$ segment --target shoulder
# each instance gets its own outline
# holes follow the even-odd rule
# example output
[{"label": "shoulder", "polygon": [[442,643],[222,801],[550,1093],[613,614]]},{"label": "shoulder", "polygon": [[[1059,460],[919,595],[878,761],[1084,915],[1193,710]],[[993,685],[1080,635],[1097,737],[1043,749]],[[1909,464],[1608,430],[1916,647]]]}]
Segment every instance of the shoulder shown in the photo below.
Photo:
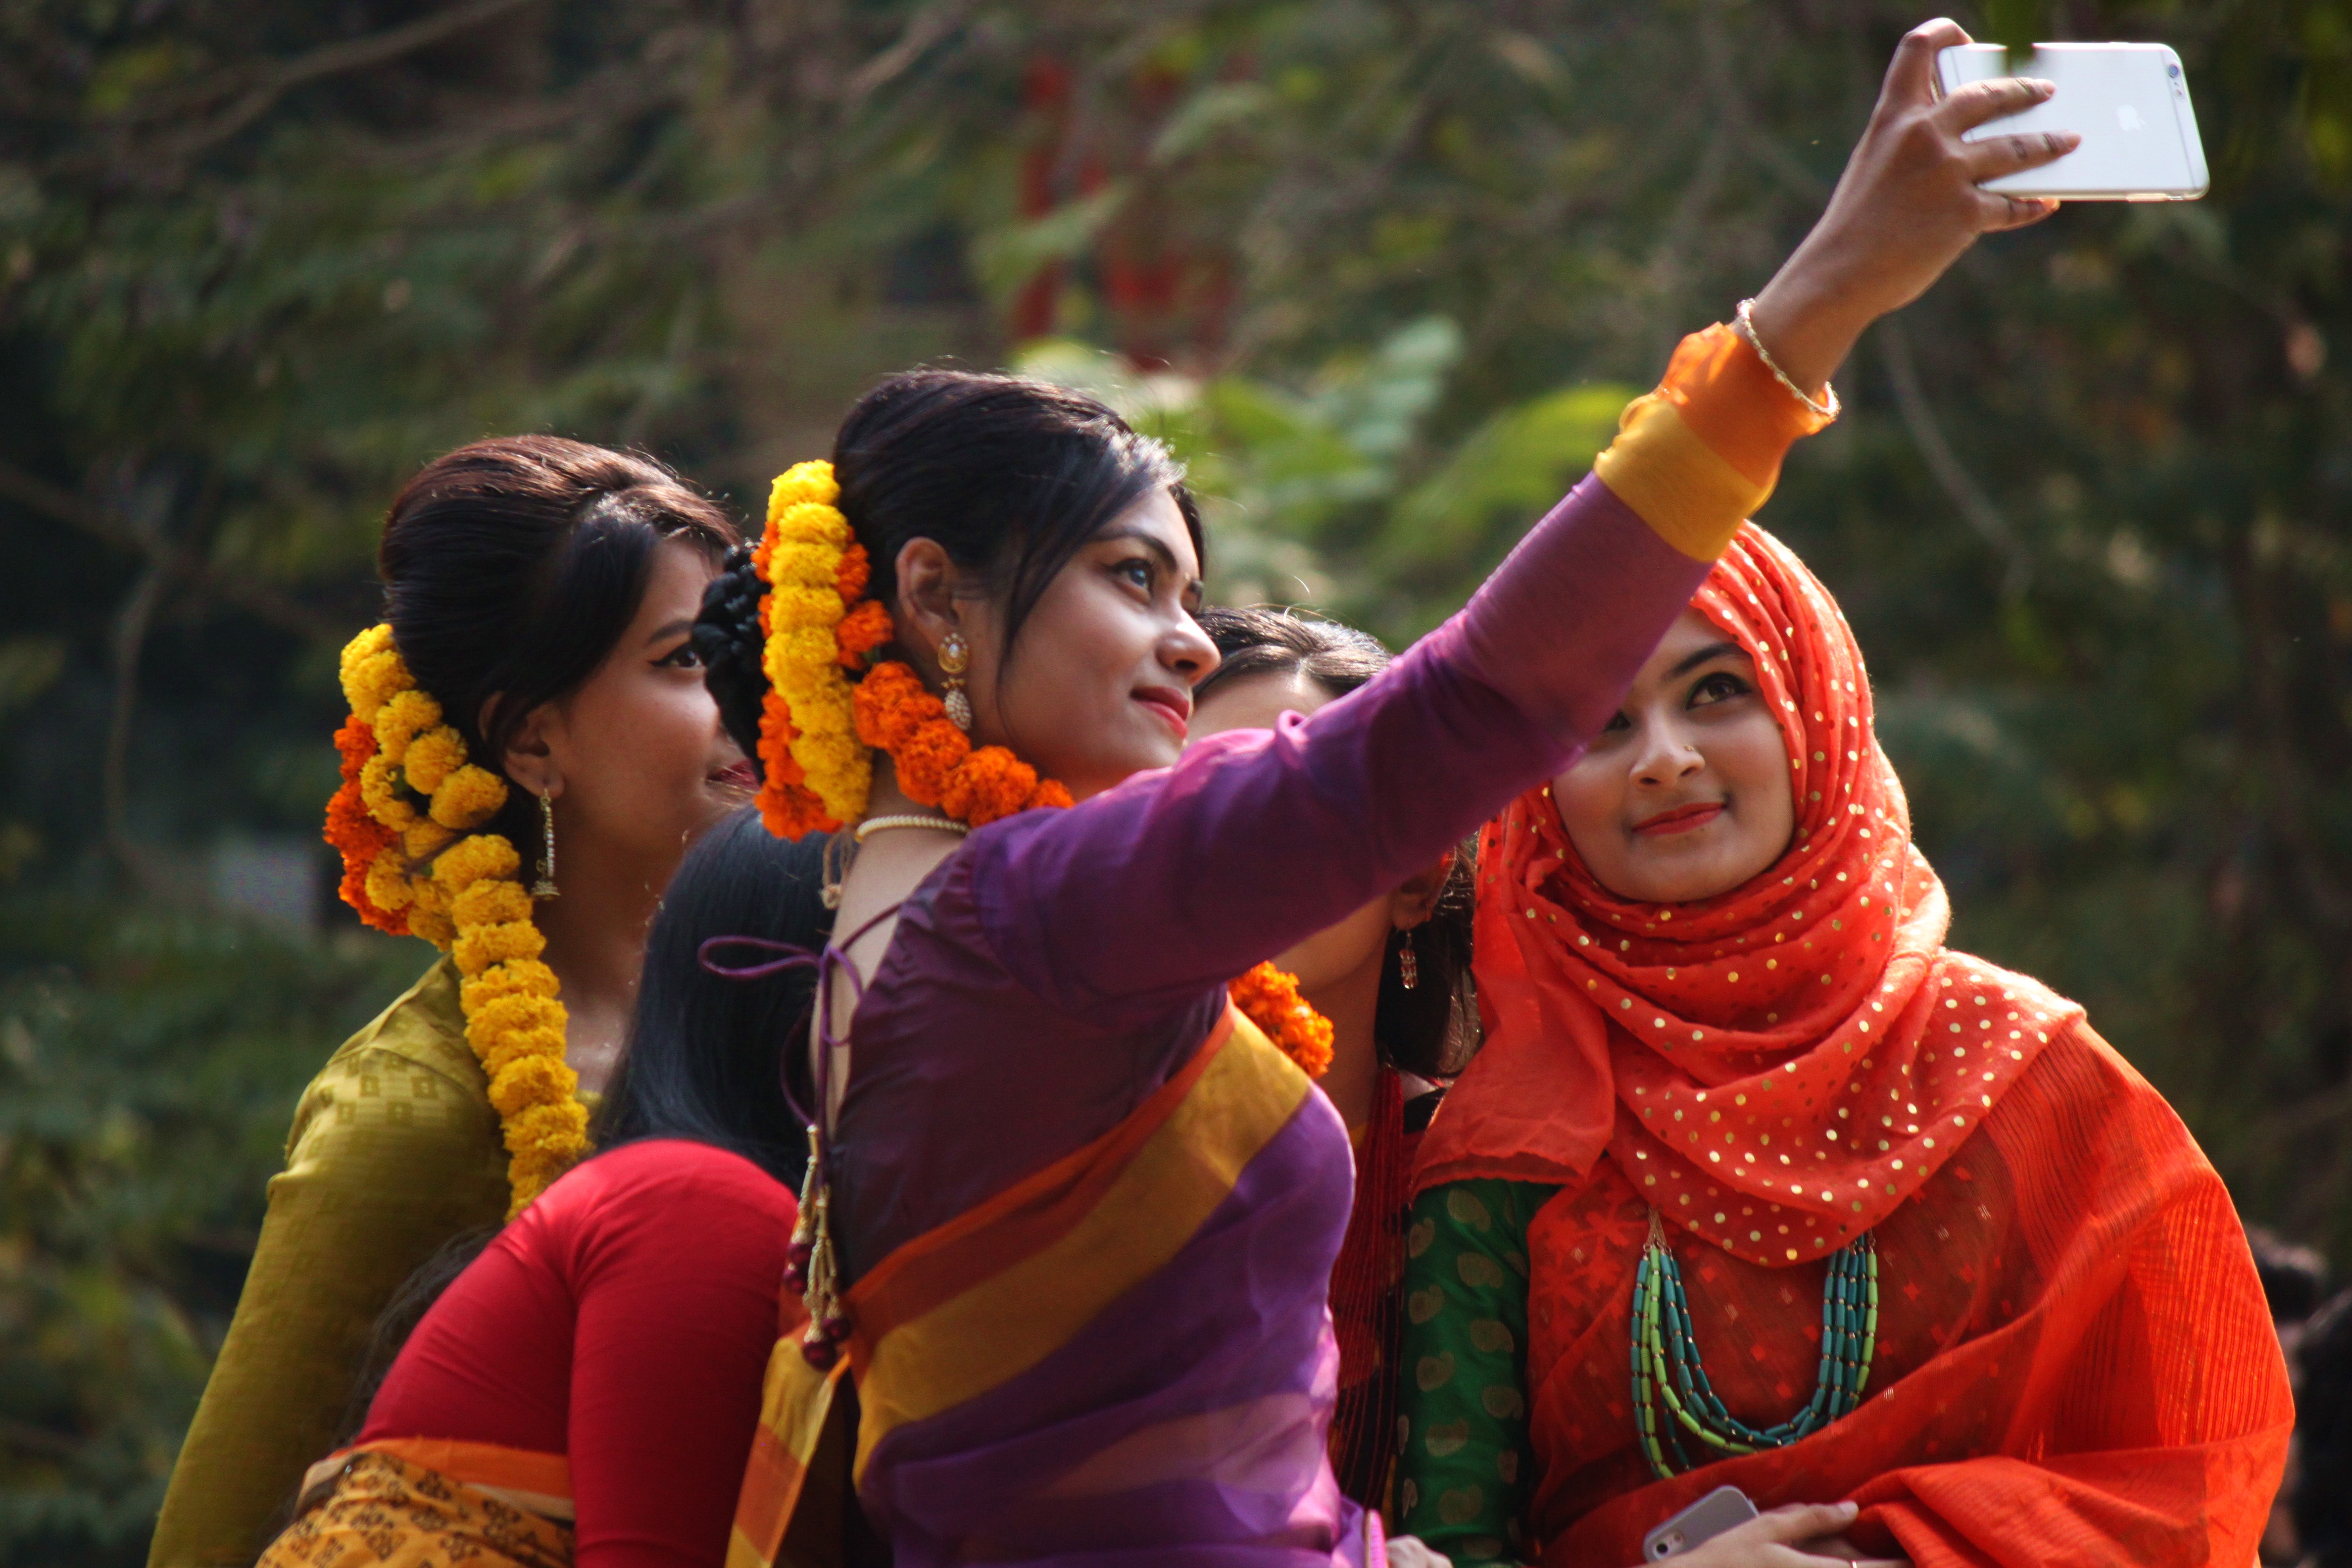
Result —
[{"label": "shoulder", "polygon": [[353,1058],[397,1059],[460,1080],[485,1084],[487,1080],[467,1039],[459,978],[454,961],[445,956],[433,964],[411,987],[347,1040],[329,1059],[327,1072]]},{"label": "shoulder", "polygon": [[2056,1160],[2080,1176],[2104,1170],[2136,1187],[2168,1190],[2182,1182],[2200,1183],[2211,1177],[2210,1164],[2169,1102],[2123,1054],[2094,1027],[2082,1007],[2032,978],[1955,953],[1977,976],[1999,985],[2015,1016],[2018,1046],[2032,1052],[2024,1070],[1987,1115],[1982,1127],[2008,1162],[2021,1171],[2042,1170]]},{"label": "shoulder", "polygon": [[504,1170],[486,1077],[467,1041],[455,966],[446,958],[336,1050],[303,1091],[288,1140],[289,1167],[341,1163],[348,1155],[377,1174],[386,1166],[420,1163],[446,1163],[456,1151],[477,1152]]}]

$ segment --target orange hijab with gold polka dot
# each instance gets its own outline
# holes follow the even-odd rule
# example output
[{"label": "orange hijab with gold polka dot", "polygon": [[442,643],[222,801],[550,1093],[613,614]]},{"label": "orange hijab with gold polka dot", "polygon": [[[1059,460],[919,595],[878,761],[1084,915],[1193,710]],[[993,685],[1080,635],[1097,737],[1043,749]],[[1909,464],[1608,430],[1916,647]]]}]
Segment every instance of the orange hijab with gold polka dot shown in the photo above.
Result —
[{"label": "orange hijab with gold polka dot", "polygon": [[1630,902],[1596,882],[1569,843],[1546,785],[1523,796],[1483,833],[1475,968],[1486,1038],[1423,1140],[1416,1185],[1483,1176],[1566,1182],[1582,1178],[1604,1152],[1668,1220],[1750,1262],[1784,1265],[1822,1256],[1877,1224],[1947,1161],[2047,1043],[2082,1020],[2082,1010],[2035,983],[1944,947],[1950,909],[1940,881],[1912,842],[1906,797],[1874,736],[1871,691],[1858,646],[1827,591],[1784,544],[1749,523],[1710,574],[1693,604],[1748,653],[1788,747],[1797,819],[1791,845],[1767,872],[1717,898],[1679,906]]}]

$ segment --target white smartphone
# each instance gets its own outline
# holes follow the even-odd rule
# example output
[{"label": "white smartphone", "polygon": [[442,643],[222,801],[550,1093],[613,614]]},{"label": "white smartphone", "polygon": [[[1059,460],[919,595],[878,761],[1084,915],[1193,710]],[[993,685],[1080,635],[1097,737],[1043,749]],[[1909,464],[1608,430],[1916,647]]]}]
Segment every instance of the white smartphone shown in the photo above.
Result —
[{"label": "white smartphone", "polygon": [[1647,1532],[1643,1548],[1644,1562],[1660,1561],[1692,1550],[1718,1534],[1757,1517],[1759,1511],[1752,1501],[1738,1488],[1728,1485],[1717,1488]]},{"label": "white smartphone", "polygon": [[2013,65],[2001,45],[1974,44],[1946,48],[1937,55],[1937,86],[1946,95],[1971,82],[2013,75],[2051,80],[2057,89],[2049,100],[2020,114],[1992,121],[1964,134],[1969,142],[2018,132],[2073,130],[2084,138],[2076,151],[2041,167],[1985,183],[1984,189],[2005,194],[2075,200],[2178,201],[2201,198],[2210,183],[2181,63],[2172,48],[2159,44],[2121,43],[2041,44]]}]

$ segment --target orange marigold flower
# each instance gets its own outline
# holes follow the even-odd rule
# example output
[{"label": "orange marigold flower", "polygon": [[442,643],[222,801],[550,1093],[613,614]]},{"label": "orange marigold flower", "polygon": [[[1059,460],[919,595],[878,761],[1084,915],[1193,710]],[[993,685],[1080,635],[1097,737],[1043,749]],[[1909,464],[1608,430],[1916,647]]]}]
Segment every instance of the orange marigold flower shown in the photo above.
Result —
[{"label": "orange marigold flower", "polygon": [[341,778],[345,784],[356,784],[362,767],[375,752],[375,742],[372,726],[352,714],[333,738],[341,757]]},{"label": "orange marigold flower", "polygon": [[956,771],[954,779],[940,803],[945,810],[976,828],[1019,812],[1034,788],[1038,778],[1034,769],[1002,746],[990,746],[974,751]]},{"label": "orange marigold flower", "polygon": [[900,787],[917,805],[938,805],[954,772],[971,754],[970,742],[963,732],[943,719],[920,725],[906,743],[892,750]]},{"label": "orange marigold flower", "polygon": [[835,574],[835,587],[845,605],[856,605],[863,598],[870,579],[870,559],[864,546],[854,541],[843,552]]},{"label": "orange marigold flower", "polygon": [[815,832],[831,832],[841,825],[826,814],[822,801],[805,787],[794,785],[772,796],[763,792],[760,801],[762,822],[772,835],[783,839],[796,839]]},{"label": "orange marigold flower", "polygon": [[861,667],[869,654],[888,643],[896,633],[890,615],[877,600],[860,600],[835,628],[840,663],[850,669]]},{"label": "orange marigold flower", "polygon": [[864,743],[897,753],[931,721],[944,721],[944,703],[926,688],[912,668],[900,661],[888,661],[871,669],[856,689],[855,709],[857,737]]},{"label": "orange marigold flower", "polygon": [[1319,1078],[1328,1071],[1332,1057],[1333,1026],[1311,1006],[1299,993],[1297,978],[1265,961],[1229,984],[1229,994],[1235,1006],[1310,1078]]}]

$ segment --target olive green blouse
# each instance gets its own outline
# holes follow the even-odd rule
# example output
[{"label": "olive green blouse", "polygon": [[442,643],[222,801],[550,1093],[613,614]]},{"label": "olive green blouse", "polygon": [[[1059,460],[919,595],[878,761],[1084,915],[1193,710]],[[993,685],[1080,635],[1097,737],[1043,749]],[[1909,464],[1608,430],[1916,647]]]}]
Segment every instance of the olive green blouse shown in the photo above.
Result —
[{"label": "olive green blouse", "polygon": [[446,958],[336,1052],[303,1093],[290,1128],[286,1169],[269,1183],[267,1215],[236,1310],[173,1474],[150,1554],[150,1568],[251,1563],[283,1514],[307,1467],[328,1453],[344,1417],[373,1323],[403,1280],[454,1236],[502,1220],[509,1194],[499,1119],[487,1100],[487,1078],[466,1039],[456,967]]}]

